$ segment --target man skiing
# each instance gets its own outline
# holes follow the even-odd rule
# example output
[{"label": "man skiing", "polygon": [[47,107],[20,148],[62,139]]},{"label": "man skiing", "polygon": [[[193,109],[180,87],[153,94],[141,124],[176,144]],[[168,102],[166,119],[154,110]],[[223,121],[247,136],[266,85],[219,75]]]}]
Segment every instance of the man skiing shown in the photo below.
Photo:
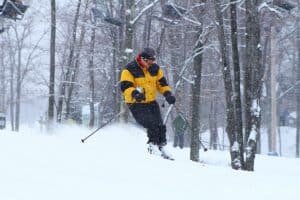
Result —
[{"label": "man skiing", "polygon": [[184,132],[186,131],[187,127],[187,122],[183,115],[181,114],[180,114],[173,120],[172,125],[174,133],[174,140],[173,147],[177,147],[178,145],[182,150],[184,146]]},{"label": "man skiing", "polygon": [[129,108],[133,116],[138,123],[147,129],[148,143],[149,145],[148,150],[150,154],[157,154],[167,158],[171,158],[171,155],[166,151],[165,147],[167,143],[166,138],[166,127],[163,123],[159,106],[156,100],[156,92],[159,91],[165,98],[169,104],[175,104],[176,98],[172,95],[170,86],[169,86],[162,70],[155,62],[155,50],[148,47],[142,50],[136,57],[135,59],[126,65],[121,74],[121,90],[123,93],[125,101]]}]

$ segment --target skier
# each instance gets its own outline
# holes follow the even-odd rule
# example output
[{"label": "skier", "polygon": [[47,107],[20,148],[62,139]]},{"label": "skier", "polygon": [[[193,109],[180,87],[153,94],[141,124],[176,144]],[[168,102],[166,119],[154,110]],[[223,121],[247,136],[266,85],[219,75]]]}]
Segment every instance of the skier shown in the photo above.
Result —
[{"label": "skier", "polygon": [[156,94],[157,90],[163,95],[169,104],[175,104],[176,99],[172,93],[162,70],[156,62],[155,55],[155,49],[148,47],[142,50],[136,57],[135,59],[126,65],[121,74],[121,90],[124,96],[125,102],[128,106],[133,116],[138,123],[147,129],[148,142],[148,150],[150,154],[160,155],[163,157],[172,159],[170,154],[166,151],[165,147],[167,143],[166,136],[166,127],[163,123],[159,106],[156,100]]},{"label": "skier", "polygon": [[177,148],[175,147],[179,146],[182,150],[184,146],[184,132],[186,131],[187,127],[187,122],[185,118],[180,114],[173,120],[172,125],[174,133],[174,140],[173,147]]}]

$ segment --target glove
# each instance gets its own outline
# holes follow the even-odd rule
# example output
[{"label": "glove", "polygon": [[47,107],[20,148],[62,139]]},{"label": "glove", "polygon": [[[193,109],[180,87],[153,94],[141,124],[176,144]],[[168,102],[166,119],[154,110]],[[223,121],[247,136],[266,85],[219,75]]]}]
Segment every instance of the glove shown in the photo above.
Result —
[{"label": "glove", "polygon": [[139,92],[140,91],[135,90],[132,92],[132,96],[136,101],[137,102],[142,102],[140,101],[145,100],[145,95],[144,94]]},{"label": "glove", "polygon": [[169,92],[165,92],[164,96],[165,96],[166,101],[170,104],[174,104],[176,101],[175,95],[174,97],[171,92],[167,91]]}]

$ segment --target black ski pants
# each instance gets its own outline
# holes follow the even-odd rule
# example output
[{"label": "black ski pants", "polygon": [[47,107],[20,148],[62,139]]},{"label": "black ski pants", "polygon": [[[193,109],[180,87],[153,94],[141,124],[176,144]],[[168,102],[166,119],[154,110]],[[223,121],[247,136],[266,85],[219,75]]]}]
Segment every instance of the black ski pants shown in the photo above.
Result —
[{"label": "black ski pants", "polygon": [[166,144],[166,127],[163,123],[159,106],[157,102],[153,101],[154,102],[146,103],[137,103],[129,104],[129,108],[133,116],[137,122],[139,124],[145,128],[147,129],[148,143],[152,143],[157,145],[162,146]]}]

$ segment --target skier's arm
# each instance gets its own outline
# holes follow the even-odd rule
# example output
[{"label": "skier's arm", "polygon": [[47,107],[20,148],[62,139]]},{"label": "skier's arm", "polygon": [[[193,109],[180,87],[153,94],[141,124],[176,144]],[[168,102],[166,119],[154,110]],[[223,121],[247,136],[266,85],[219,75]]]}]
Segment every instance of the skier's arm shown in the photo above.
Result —
[{"label": "skier's arm", "polygon": [[164,95],[168,92],[171,92],[171,89],[167,82],[166,77],[165,79],[164,74],[162,70],[163,69],[159,69],[158,73],[158,77],[157,80],[158,80],[156,86],[157,84],[157,90],[163,95]]},{"label": "skier's arm", "polygon": [[124,69],[121,74],[121,90],[123,93],[126,99],[127,98],[129,99],[132,98],[132,93],[135,89],[134,84],[134,79],[132,74],[126,69]]}]

